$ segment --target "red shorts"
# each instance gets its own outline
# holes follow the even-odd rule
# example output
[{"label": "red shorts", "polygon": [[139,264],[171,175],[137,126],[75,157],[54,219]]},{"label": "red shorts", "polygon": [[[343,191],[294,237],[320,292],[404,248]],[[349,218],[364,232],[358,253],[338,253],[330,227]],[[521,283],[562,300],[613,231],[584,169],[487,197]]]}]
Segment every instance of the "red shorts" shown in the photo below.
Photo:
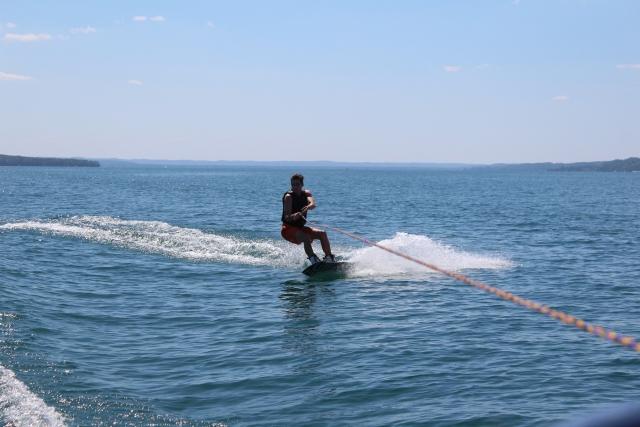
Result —
[{"label": "red shorts", "polygon": [[[310,236],[313,231],[310,227],[305,226],[299,227],[287,224],[283,224],[281,230],[281,234],[284,239],[292,243],[297,244],[302,244],[296,240],[296,235],[300,230]],[[313,242],[313,239],[311,237],[310,242]]]}]

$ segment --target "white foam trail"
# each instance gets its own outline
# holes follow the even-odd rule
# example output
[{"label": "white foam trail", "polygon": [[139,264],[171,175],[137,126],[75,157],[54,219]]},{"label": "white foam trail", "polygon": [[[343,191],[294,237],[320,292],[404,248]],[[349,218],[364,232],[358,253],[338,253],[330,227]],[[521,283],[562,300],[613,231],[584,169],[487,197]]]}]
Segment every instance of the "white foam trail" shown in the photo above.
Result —
[{"label": "white foam trail", "polygon": [[[493,256],[481,255],[463,251],[435,241],[426,236],[403,233],[398,232],[393,238],[378,242],[379,244],[398,251],[448,270],[457,271],[468,269],[502,269],[515,267],[513,263],[505,259]],[[440,274],[423,266],[374,247],[367,247],[358,250],[350,256],[350,261],[355,264],[353,274],[357,276],[411,276],[433,274]]]},{"label": "white foam trail", "polygon": [[[226,236],[196,229],[177,227],[163,222],[127,220],[102,216],[80,216],[61,219],[43,220],[11,221],[0,226],[0,230],[32,230],[47,234],[79,238],[95,242],[192,261],[217,262],[289,268],[301,268],[306,258],[302,247],[293,245],[281,239],[264,239],[256,240],[234,236]],[[378,243],[449,270],[457,271],[465,269],[495,269],[510,268],[514,265],[506,259],[465,252],[432,240],[426,236],[398,233],[392,238]],[[352,276],[423,276],[434,272],[424,267],[373,247],[362,248],[343,246],[334,248],[334,253],[355,264]]]},{"label": "white foam trail", "polygon": [[195,261],[223,262],[227,263],[270,266],[275,267],[300,267],[305,259],[304,253],[301,249],[283,240],[276,241],[268,239],[254,240],[233,236],[225,236],[196,229],[177,227],[163,222],[127,220],[103,216],[78,216],[69,218],[50,220],[32,220],[6,223],[0,226],[0,230],[32,230],[47,234],[80,238],[97,243],[108,244],[149,253],[160,254],[170,257]]},{"label": "white foam trail", "polygon": [[44,401],[29,390],[26,385],[18,380],[13,372],[0,365],[0,413],[2,417],[2,421],[7,425],[18,427],[65,427],[64,418],[56,412],[54,408],[47,406]]}]

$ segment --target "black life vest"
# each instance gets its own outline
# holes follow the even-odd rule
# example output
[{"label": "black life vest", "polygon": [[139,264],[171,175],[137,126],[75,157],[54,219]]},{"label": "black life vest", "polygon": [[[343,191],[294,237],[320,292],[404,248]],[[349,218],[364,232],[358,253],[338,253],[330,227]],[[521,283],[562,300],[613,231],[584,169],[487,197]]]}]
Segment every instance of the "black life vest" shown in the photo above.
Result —
[{"label": "black life vest", "polygon": [[302,227],[306,222],[307,211],[302,214],[303,218],[300,218],[294,221],[286,221],[284,211],[284,200],[287,194],[292,197],[292,207],[291,214],[301,212],[302,208],[309,204],[306,193],[304,189],[298,197],[292,190],[288,190],[283,196],[282,200],[283,206],[283,210],[281,219],[284,224],[295,225],[293,226]]}]

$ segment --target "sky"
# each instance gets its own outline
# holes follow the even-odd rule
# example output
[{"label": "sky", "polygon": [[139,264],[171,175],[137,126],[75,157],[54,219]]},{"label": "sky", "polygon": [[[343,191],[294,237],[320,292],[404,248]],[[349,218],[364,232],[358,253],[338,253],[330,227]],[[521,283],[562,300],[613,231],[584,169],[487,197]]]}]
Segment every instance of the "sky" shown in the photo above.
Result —
[{"label": "sky", "polygon": [[0,5],[0,154],[32,156],[143,159],[298,161],[498,163],[598,161],[640,156],[640,0],[615,0],[319,1],[134,1],[64,1],[1,0]]}]

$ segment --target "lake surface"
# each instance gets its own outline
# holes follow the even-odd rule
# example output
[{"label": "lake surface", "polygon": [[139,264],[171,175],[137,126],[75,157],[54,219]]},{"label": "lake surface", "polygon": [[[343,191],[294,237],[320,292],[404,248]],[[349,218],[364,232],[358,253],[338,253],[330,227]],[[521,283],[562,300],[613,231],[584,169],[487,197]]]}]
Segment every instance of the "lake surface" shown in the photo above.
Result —
[{"label": "lake surface", "polygon": [[333,280],[311,279],[300,274],[307,262],[302,248],[280,238],[281,199],[292,173],[302,171],[319,207],[308,218],[381,242],[405,253],[640,339],[640,173],[508,173],[479,171],[241,168],[58,168],[0,167],[0,418],[10,425],[97,426],[543,426],[640,398],[640,355],[631,351],[334,232],[328,232],[337,256],[356,265],[350,276]]}]

